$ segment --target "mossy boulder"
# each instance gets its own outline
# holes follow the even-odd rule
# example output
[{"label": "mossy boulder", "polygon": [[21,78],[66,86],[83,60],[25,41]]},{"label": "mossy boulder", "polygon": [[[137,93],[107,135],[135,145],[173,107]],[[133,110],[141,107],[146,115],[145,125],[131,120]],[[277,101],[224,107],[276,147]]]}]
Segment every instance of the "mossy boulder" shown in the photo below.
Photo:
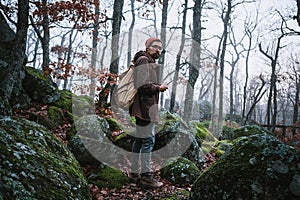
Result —
[{"label": "mossy boulder", "polygon": [[161,112],[160,115],[161,120],[160,121],[157,128],[157,133],[155,137],[155,143],[153,156],[158,160],[161,160],[163,164],[168,158],[182,156],[190,160],[196,164],[200,169],[204,162],[204,155],[202,151],[201,147],[197,142],[194,133],[187,124],[183,121],[181,117],[175,114],[171,114],[170,112]]},{"label": "mossy boulder", "polygon": [[206,199],[266,199],[270,200],[277,199],[288,199],[293,200],[300,199],[300,152],[292,147],[286,145],[278,140],[274,137],[268,134],[258,134],[247,137],[241,137],[235,140],[230,151],[226,153],[219,159],[195,181],[192,188],[190,198],[191,200]]},{"label": "mossy boulder", "polygon": [[0,119],[0,199],[77,199],[91,199],[86,179],[79,164],[71,152],[56,138],[44,127],[34,122],[19,118],[6,118]]},{"label": "mossy boulder", "polygon": [[48,104],[56,101],[60,98],[60,94],[59,93],[56,85],[49,76],[45,77],[43,71],[36,69],[32,67],[25,67],[25,77],[22,81],[22,84],[25,90],[31,99],[40,103],[44,104]]},{"label": "mossy boulder", "polygon": [[194,163],[187,159],[182,157],[175,157],[177,158],[172,158],[168,159],[164,166],[161,170],[161,177],[175,184],[181,185],[186,184],[192,184],[200,174],[201,173],[199,169]]},{"label": "mossy boulder", "polygon": [[78,96],[73,94],[72,97],[72,115],[77,116],[75,117],[80,117],[88,115],[92,115],[95,114],[95,104],[93,98],[90,98],[92,97],[86,95]]},{"label": "mossy boulder", "polygon": [[127,160],[123,157],[130,153],[113,144],[109,139],[107,135],[111,134],[108,122],[103,118],[96,115],[88,115],[78,118],[67,132],[68,146],[75,156],[78,161],[83,165],[97,165],[101,163],[106,163],[111,166],[118,167]]},{"label": "mossy boulder", "polygon": [[204,123],[195,121],[191,121],[193,122],[190,122],[190,126],[195,135],[196,140],[202,148],[203,152],[205,155],[211,152],[218,141],[218,139],[209,131]]},{"label": "mossy boulder", "polygon": [[62,109],[55,106],[49,106],[48,113],[48,117],[52,127],[55,128],[62,124],[64,116],[63,110]]},{"label": "mossy boulder", "polygon": [[57,107],[53,106],[44,106],[39,109],[29,111],[29,120],[36,122],[44,126],[50,130],[52,130],[56,128],[63,123],[64,119],[64,115],[63,110]]},{"label": "mossy boulder", "polygon": [[189,191],[187,190],[180,190],[173,192],[171,196],[165,198],[161,198],[161,200],[177,200],[184,199],[188,199],[189,195]]},{"label": "mossy boulder", "polygon": [[271,134],[271,132],[264,128],[259,126],[253,125],[246,125],[248,126],[244,126],[239,128],[234,129],[233,133],[232,138],[229,139],[235,139],[239,137],[255,135],[256,134]]},{"label": "mossy boulder", "polygon": [[95,185],[99,188],[118,189],[120,189],[125,185],[129,183],[129,178],[126,176],[119,170],[115,168],[102,164],[100,164],[97,168],[87,175],[88,182]]},{"label": "mossy boulder", "polygon": [[72,97],[73,95],[71,91],[67,90],[59,90],[60,97],[57,101],[53,102],[53,105],[62,109],[68,112],[72,113]]},{"label": "mossy boulder", "polygon": [[226,140],[220,140],[220,142],[219,140],[215,146],[215,148],[216,152],[215,152],[217,157],[221,157],[224,153],[230,151],[232,145],[232,141]]},{"label": "mossy boulder", "polygon": [[24,89],[22,85],[15,84],[9,101],[11,106],[14,110],[27,109],[30,107],[31,101],[30,97]]}]

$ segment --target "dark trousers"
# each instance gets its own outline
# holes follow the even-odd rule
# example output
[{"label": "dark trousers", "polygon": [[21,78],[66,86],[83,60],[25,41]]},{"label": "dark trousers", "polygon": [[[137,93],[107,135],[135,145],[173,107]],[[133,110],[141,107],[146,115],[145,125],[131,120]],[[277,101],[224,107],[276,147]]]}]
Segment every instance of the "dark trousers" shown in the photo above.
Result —
[{"label": "dark trousers", "polygon": [[155,142],[155,123],[147,121],[141,119],[136,117],[136,135],[133,142],[132,149],[131,171],[133,173],[151,173],[151,169],[150,164],[151,160],[152,152]]}]

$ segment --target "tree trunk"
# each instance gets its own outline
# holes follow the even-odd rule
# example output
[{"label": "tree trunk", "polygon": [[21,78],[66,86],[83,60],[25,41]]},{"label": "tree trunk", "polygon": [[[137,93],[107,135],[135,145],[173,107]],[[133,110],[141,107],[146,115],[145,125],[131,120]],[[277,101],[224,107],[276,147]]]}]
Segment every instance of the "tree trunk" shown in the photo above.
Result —
[{"label": "tree trunk", "polygon": [[279,55],[279,52],[282,47],[280,46],[281,40],[284,36],[285,36],[283,32],[282,34],[277,40],[277,45],[275,51],[274,57],[271,56],[266,53],[262,48],[261,44],[259,44],[259,48],[260,52],[264,54],[267,58],[271,60],[271,70],[272,68],[271,75],[270,86],[269,93],[266,117],[267,119],[267,125],[269,129],[269,130],[274,131],[275,129],[277,113],[277,90],[276,81],[277,83],[276,67]]},{"label": "tree trunk", "polygon": [[[167,26],[168,10],[168,0],[163,0],[162,16],[161,29],[161,33],[160,38],[164,47],[166,47],[166,30]],[[164,49],[161,53],[161,55],[158,62],[161,66],[159,72],[159,80],[162,81],[163,79],[163,73],[165,58],[165,53]],[[163,107],[164,93],[160,93],[160,104],[161,108]]]},{"label": "tree trunk", "polygon": [[[24,68],[23,70],[24,62],[26,57],[25,53],[26,49],[26,44],[28,28],[29,4],[29,0],[18,0],[18,8],[16,34],[13,40],[7,41],[12,45],[3,51],[8,52],[10,56],[6,59],[2,59],[2,55],[0,56],[1,60],[0,67],[0,115],[4,116],[12,114],[12,110],[9,104],[9,100],[12,94],[13,87],[21,87],[21,82],[24,77]],[[0,17],[0,21],[7,24],[2,14]]]},{"label": "tree trunk", "polygon": [[[212,117],[211,121],[210,129],[213,134],[217,132],[217,110],[217,97],[218,77],[218,62],[220,49],[219,47],[218,50],[218,54],[217,52],[216,62],[214,66],[214,80],[213,89],[212,106]],[[220,48],[220,43],[221,44],[220,42],[219,46]]]},{"label": "tree trunk", "polygon": [[299,75],[298,73],[298,77],[296,72],[295,70],[295,80],[296,78],[295,83],[296,87],[295,102],[293,108],[293,124],[295,124],[298,120],[298,110],[300,106],[300,84]]},{"label": "tree trunk", "polygon": [[298,24],[300,28],[300,0],[296,0],[297,2],[297,15],[295,17],[298,23]]},{"label": "tree trunk", "polygon": [[49,54],[49,42],[50,38],[49,23],[49,17],[47,5],[47,0],[44,0],[42,1],[43,5],[43,29],[44,35],[42,41],[43,56],[43,60],[42,67],[43,71],[47,71],[49,67],[49,59],[50,61]]},{"label": "tree trunk", "polygon": [[94,75],[94,74],[96,70],[96,66],[97,50],[99,30],[99,26],[100,8],[100,4],[99,0],[94,0],[95,10],[95,14],[94,29],[92,35],[92,49],[91,62],[91,66],[93,74],[91,76],[90,92],[89,96],[93,98],[94,98],[95,94],[96,81]]},{"label": "tree trunk", "polygon": [[192,42],[192,46],[191,55],[192,53],[191,62],[189,68],[189,78],[186,91],[184,109],[184,113],[183,117],[186,121],[190,121],[192,111],[194,94],[194,87],[196,82],[199,75],[200,63],[200,55],[201,33],[202,28],[201,24],[201,20],[202,10],[204,2],[203,0],[196,0],[194,1],[193,14],[193,25]]},{"label": "tree trunk", "polygon": [[224,86],[224,75],[225,61],[225,57],[227,44],[228,32],[228,28],[230,21],[230,17],[232,6],[232,0],[227,0],[227,9],[225,17],[223,23],[224,27],[223,34],[223,40],[221,53],[220,60],[220,68],[219,87],[220,87],[219,92],[219,107],[217,132],[217,136],[221,136],[222,132],[223,120],[223,106]]},{"label": "tree trunk", "polygon": [[119,37],[121,25],[122,17],[122,15],[124,0],[115,0],[114,2],[113,13],[112,32],[112,39],[111,50],[112,54],[110,68],[110,72],[116,74],[118,74],[119,58]]},{"label": "tree trunk", "polygon": [[132,43],[132,35],[135,23],[135,17],[134,4],[135,0],[130,0],[131,4],[130,3],[131,7],[131,11],[132,19],[131,24],[129,30],[128,38],[128,42],[127,59],[127,66],[130,66],[132,59],[131,59]]},{"label": "tree trunk", "polygon": [[245,60],[245,81],[243,89],[243,97],[242,114],[242,120],[244,126],[246,123],[245,116],[246,110],[247,92],[248,83],[249,75],[249,64],[250,50],[252,46],[252,32],[250,30],[246,30],[246,33],[249,39],[249,43]]},{"label": "tree trunk", "polygon": [[[73,44],[78,32],[76,34],[74,38],[75,39],[72,39],[74,31],[76,30],[74,29],[72,29],[69,37],[69,42],[68,49],[67,53],[66,64],[71,65],[71,61],[72,51],[73,53],[72,48],[73,48],[72,44]],[[64,80],[63,89],[69,89],[68,86],[68,80],[69,82],[67,75]],[[65,70],[65,74],[69,74],[69,69],[70,71],[69,67],[68,69],[66,68]],[[70,77],[73,78],[73,77],[74,76]],[[69,85],[71,85],[70,82]]]},{"label": "tree trunk", "polygon": [[186,22],[187,8],[188,4],[188,0],[185,0],[183,13],[182,24],[182,31],[180,48],[178,52],[176,57],[176,61],[175,72],[172,85],[172,90],[170,104],[170,112],[174,112],[175,110],[176,97],[177,85],[179,73],[180,67],[180,63],[181,57],[185,42],[185,36]]}]

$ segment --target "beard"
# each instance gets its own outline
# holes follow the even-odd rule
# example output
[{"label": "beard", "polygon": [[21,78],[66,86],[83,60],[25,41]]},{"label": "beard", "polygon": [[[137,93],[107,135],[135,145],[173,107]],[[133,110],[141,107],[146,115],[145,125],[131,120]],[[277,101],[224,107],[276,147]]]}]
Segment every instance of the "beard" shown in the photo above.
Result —
[{"label": "beard", "polygon": [[161,56],[160,55],[159,53],[155,53],[151,55],[153,59],[157,59]]}]

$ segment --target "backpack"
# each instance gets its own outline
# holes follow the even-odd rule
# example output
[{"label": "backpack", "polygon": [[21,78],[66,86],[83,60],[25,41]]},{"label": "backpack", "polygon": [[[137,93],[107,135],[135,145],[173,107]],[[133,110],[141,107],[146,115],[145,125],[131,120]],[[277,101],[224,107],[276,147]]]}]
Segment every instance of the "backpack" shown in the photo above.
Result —
[{"label": "backpack", "polygon": [[124,109],[128,109],[133,102],[135,95],[137,92],[137,91],[134,87],[134,67],[135,66],[131,65],[128,70],[122,73],[119,77],[119,82],[118,86],[114,89],[114,96],[115,102],[117,106]]}]

